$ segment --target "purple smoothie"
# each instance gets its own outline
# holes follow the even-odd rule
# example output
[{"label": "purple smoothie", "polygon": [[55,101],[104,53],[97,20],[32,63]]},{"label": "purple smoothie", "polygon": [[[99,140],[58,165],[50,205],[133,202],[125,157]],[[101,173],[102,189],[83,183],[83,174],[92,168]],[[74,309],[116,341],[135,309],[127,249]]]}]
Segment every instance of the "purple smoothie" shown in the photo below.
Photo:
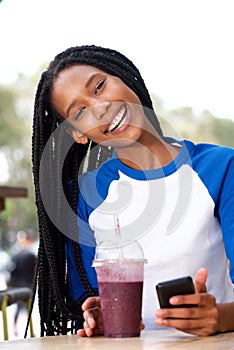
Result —
[{"label": "purple smoothie", "polygon": [[131,282],[99,282],[99,291],[103,316],[104,334],[107,337],[136,337],[140,336],[141,326],[142,295],[143,285],[143,281],[135,281]]}]

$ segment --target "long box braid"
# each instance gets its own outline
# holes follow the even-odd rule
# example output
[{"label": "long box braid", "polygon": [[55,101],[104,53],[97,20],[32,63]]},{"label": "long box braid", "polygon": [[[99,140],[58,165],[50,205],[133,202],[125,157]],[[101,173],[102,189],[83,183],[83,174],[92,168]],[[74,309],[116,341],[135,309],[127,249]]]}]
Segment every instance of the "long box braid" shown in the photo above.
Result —
[{"label": "long box braid", "polygon": [[[75,64],[87,64],[98,68],[110,74],[118,77],[137,94],[145,110],[146,115],[158,133],[162,136],[162,131],[153,107],[151,98],[139,71],[129,59],[117,51],[93,45],[72,47],[57,55],[51,63],[46,71],[42,73],[38,86],[35,98],[33,122],[32,151],[33,176],[38,217],[39,235],[39,244],[37,266],[33,289],[33,302],[38,285],[39,308],[41,327],[41,336],[50,335],[73,333],[77,320],[83,321],[81,303],[77,302],[69,295],[67,283],[66,268],[65,245],[66,237],[58,224],[56,226],[45,208],[41,193],[45,186],[46,200],[54,208],[58,221],[63,225],[65,232],[71,231],[70,236],[73,240],[74,253],[77,269],[84,287],[87,293],[86,297],[96,295],[97,291],[90,286],[81,261],[79,246],[77,242],[78,232],[76,220],[76,209],[77,195],[79,190],[77,178],[82,169],[82,161],[86,157],[89,170],[99,167],[101,163],[110,157],[112,152],[111,148],[99,145],[92,142],[88,145],[80,145],[71,141],[71,137],[61,128],[58,135],[54,133],[63,121],[61,117],[55,110],[51,102],[51,92],[55,81],[59,73],[66,68]],[[73,215],[65,212],[62,203],[61,196],[62,190],[70,204]],[[61,155],[70,141],[70,147],[63,163],[61,161]],[[40,163],[46,146],[48,150],[45,166]],[[62,188],[59,179],[62,170]],[[68,183],[72,181],[72,188],[69,187]]]}]

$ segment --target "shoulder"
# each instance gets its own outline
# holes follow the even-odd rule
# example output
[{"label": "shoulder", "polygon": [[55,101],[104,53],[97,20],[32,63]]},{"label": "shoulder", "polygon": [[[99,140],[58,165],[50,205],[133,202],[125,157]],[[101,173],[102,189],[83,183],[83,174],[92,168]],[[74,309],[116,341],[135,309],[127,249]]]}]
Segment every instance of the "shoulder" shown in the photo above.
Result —
[{"label": "shoulder", "polygon": [[78,180],[79,184],[79,192],[83,199],[87,200],[88,198],[95,203],[95,207],[99,203],[106,198],[108,191],[111,182],[119,178],[119,174],[118,169],[115,158],[111,158],[103,163],[99,168],[92,171],[87,172],[79,176]]},{"label": "shoulder", "polygon": [[230,147],[226,146],[218,145],[214,144],[202,143],[194,144],[189,141],[185,141],[185,144],[187,144],[190,151],[189,153],[192,167],[201,179],[209,191],[215,201],[217,200],[220,190],[224,191],[226,185],[230,190],[230,184],[234,183],[232,181],[234,174],[234,149]]},{"label": "shoulder", "polygon": [[203,162],[209,164],[219,164],[220,161],[222,161],[222,164],[227,163],[234,161],[234,148],[229,147],[215,144],[203,143],[198,143],[196,144],[184,139],[184,143],[189,150],[189,153],[192,160],[193,161],[199,160],[199,162]]},{"label": "shoulder", "polygon": [[115,178],[118,177],[118,162],[117,157],[113,155],[110,159],[107,160],[96,169],[91,171],[86,172],[83,174],[79,176],[79,186],[81,186],[85,184],[92,184],[96,183],[101,180],[102,182],[109,178],[113,179],[117,179]]}]

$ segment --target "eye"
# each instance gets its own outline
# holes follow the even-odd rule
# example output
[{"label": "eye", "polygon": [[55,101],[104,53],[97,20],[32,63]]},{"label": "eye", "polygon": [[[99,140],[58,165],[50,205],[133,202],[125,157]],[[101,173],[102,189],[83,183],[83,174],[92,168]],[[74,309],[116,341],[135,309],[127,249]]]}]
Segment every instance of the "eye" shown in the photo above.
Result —
[{"label": "eye", "polygon": [[106,79],[102,79],[104,80],[99,81],[95,88],[95,94],[97,94],[102,88],[104,84]]},{"label": "eye", "polygon": [[82,108],[78,110],[75,114],[72,119],[75,121],[78,120],[85,111],[86,109],[86,107],[82,107]]}]

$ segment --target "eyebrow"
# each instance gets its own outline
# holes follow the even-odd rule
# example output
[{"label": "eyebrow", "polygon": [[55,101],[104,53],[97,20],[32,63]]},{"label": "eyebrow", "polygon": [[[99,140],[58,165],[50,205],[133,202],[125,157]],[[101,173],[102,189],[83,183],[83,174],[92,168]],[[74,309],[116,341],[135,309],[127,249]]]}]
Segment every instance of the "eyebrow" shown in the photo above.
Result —
[{"label": "eyebrow", "polygon": [[100,75],[100,73],[96,73],[92,75],[91,75],[86,84],[85,87],[88,88],[96,77]]},{"label": "eyebrow", "polygon": [[[85,85],[85,88],[89,88],[95,78],[101,74],[99,73],[94,73],[96,74],[92,74],[89,78]],[[70,111],[74,105],[76,101],[74,99],[68,107],[66,111],[66,116],[68,117]]]},{"label": "eyebrow", "polygon": [[72,102],[68,107],[66,111],[66,115],[67,117],[68,118],[70,110],[72,109],[75,104],[76,101],[74,99]]}]

